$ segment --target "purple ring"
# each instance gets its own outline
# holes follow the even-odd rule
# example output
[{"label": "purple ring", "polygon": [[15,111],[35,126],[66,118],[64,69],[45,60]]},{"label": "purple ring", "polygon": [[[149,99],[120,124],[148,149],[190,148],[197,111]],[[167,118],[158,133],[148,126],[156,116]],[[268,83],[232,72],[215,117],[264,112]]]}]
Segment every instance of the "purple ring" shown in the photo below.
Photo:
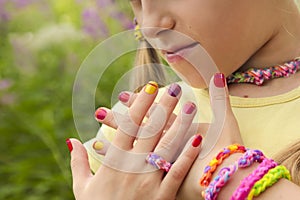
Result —
[{"label": "purple ring", "polygon": [[164,159],[160,156],[154,153],[155,152],[150,152],[146,158],[146,162],[154,166],[158,169],[163,170],[166,172],[168,172],[170,169],[172,165],[172,164]]}]

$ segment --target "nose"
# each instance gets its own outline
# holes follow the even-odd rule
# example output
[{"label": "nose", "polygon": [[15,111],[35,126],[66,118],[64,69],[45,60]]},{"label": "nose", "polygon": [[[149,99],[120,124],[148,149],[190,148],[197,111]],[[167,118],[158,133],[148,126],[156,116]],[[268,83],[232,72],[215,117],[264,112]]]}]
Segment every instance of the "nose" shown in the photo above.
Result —
[{"label": "nose", "polygon": [[159,7],[157,2],[155,6],[155,1],[151,0],[150,1],[146,1],[144,2],[148,2],[143,5],[142,21],[141,28],[142,28],[142,32],[145,37],[150,39],[158,37],[160,33],[166,30],[168,30],[173,29],[175,25],[175,21],[171,14],[168,11],[167,13],[165,7],[168,5],[160,5]]}]

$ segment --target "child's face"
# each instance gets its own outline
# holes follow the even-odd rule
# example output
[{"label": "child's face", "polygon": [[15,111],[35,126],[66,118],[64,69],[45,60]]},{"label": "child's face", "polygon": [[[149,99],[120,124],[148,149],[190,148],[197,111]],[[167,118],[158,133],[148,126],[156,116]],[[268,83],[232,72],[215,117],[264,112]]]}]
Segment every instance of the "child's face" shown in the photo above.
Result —
[{"label": "child's face", "polygon": [[[200,75],[195,75],[195,67],[185,60],[177,57],[172,54],[168,56],[164,53],[175,51],[195,43],[198,45],[193,45],[187,48],[193,49],[200,45],[206,49],[217,65],[220,71],[228,75],[243,65],[243,63],[263,45],[271,35],[271,28],[275,23],[270,19],[274,18],[272,8],[274,9],[273,0],[131,0],[132,7],[138,22],[142,28],[153,27],[157,28],[146,29],[143,32],[148,41],[157,48],[166,50],[161,53],[168,63],[186,78],[194,87],[203,87],[203,81]],[[193,41],[182,38],[172,35],[174,31],[179,32],[193,39]],[[184,52],[185,56],[189,52]]]}]

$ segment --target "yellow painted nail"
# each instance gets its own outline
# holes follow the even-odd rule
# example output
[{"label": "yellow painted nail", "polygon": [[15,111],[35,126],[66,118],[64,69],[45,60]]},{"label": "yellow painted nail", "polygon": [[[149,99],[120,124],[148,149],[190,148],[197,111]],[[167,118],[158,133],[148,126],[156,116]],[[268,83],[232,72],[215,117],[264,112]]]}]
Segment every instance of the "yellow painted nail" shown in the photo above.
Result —
[{"label": "yellow painted nail", "polygon": [[103,149],[104,145],[102,142],[98,141],[97,141],[93,144],[93,148],[96,150],[100,150]]},{"label": "yellow painted nail", "polygon": [[156,82],[152,81],[148,82],[148,83],[145,88],[145,92],[149,94],[154,94],[158,88],[158,84]]}]

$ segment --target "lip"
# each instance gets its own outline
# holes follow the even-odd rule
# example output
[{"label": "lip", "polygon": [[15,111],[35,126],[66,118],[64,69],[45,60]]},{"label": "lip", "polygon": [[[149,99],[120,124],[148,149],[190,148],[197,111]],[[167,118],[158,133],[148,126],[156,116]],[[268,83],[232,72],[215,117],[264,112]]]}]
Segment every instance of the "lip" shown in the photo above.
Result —
[{"label": "lip", "polygon": [[175,63],[180,61],[184,59],[184,57],[191,49],[197,45],[199,44],[197,43],[194,43],[187,45],[177,48],[173,51],[174,50],[162,50],[162,54],[165,55],[166,58],[169,63]]}]

